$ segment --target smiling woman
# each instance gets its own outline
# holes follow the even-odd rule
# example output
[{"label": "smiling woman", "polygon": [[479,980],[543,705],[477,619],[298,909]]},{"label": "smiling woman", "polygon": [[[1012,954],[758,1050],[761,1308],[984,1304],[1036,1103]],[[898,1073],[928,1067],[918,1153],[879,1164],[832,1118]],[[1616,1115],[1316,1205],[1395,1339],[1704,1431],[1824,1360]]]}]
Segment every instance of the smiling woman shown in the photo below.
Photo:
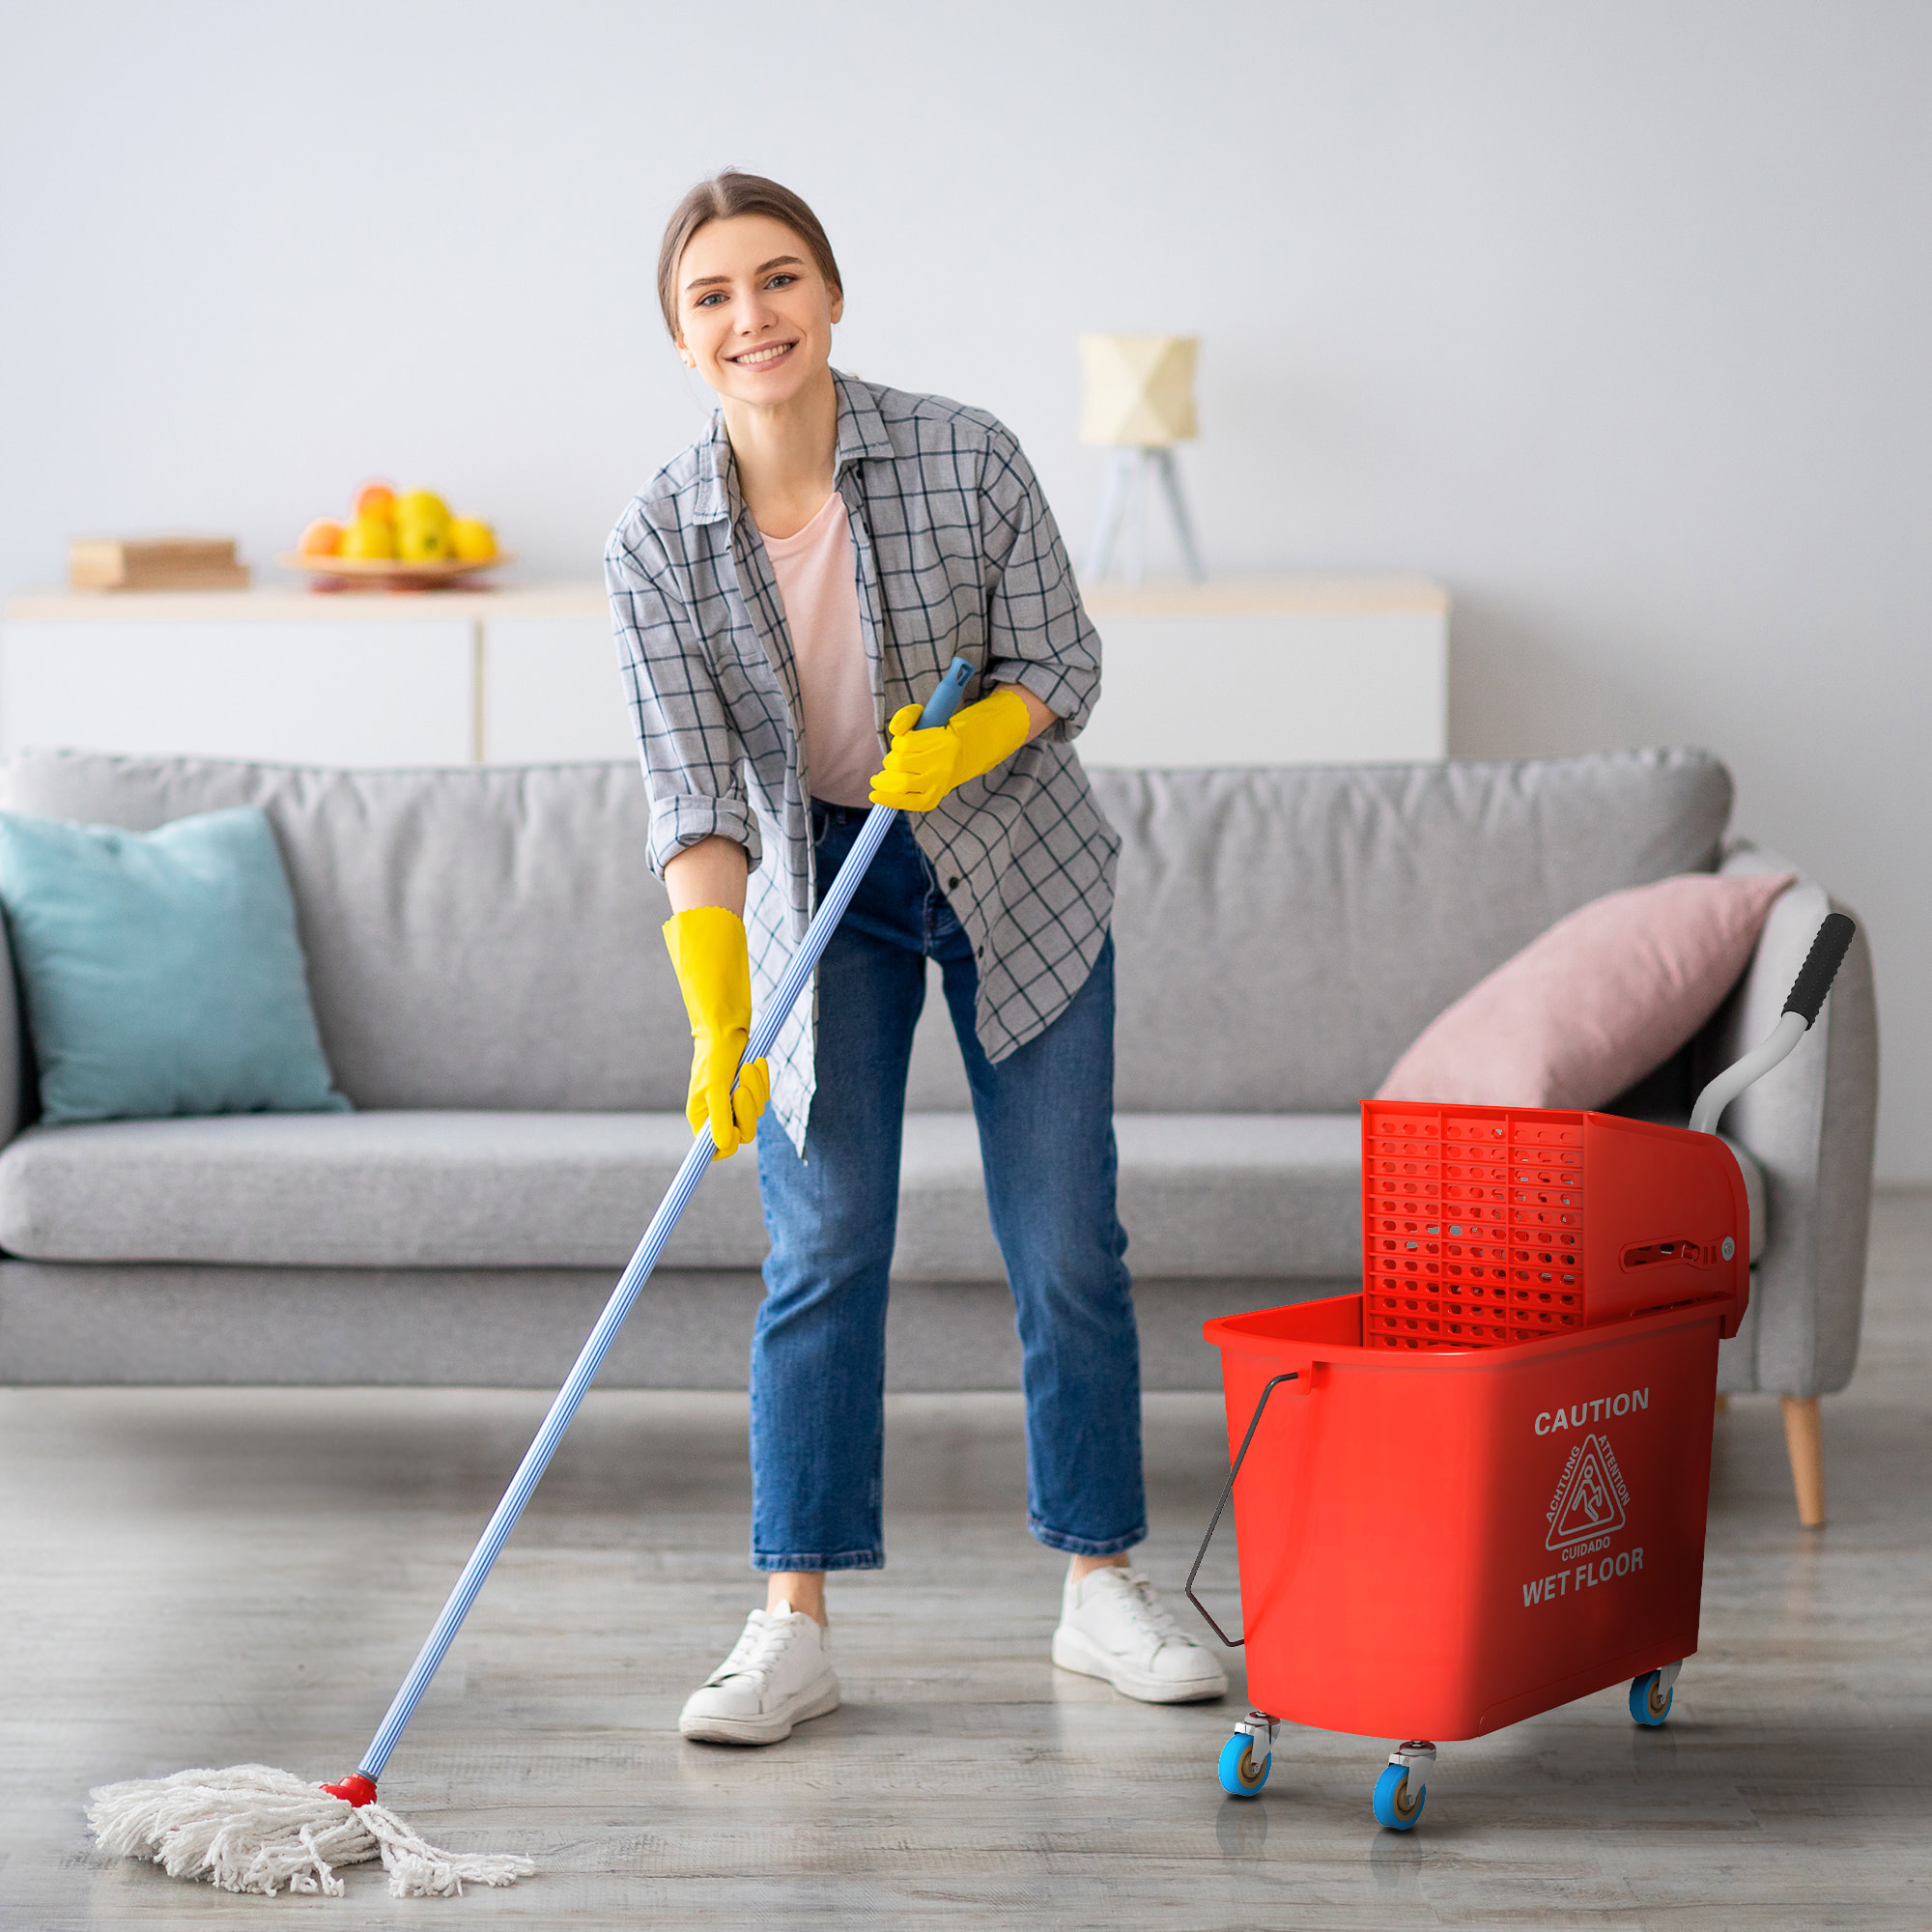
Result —
[{"label": "smiling woman", "polygon": [[[768,1745],[839,1702],[825,1629],[825,1572],[879,1567],[885,1324],[910,1044],[936,959],[977,1113],[991,1213],[1016,1300],[1027,1403],[1030,1528],[1070,1558],[1053,1661],[1155,1703],[1221,1695],[1221,1667],[1179,1631],[1125,1555],[1144,1536],[1138,1346],[1114,1195],[1112,877],[1117,845],[1069,744],[1098,696],[1099,649],[1051,514],[1016,440],[989,413],[835,373],[828,359],[846,296],[829,242],[810,208],[778,183],[731,172],[695,187],[669,219],[658,269],[665,322],[680,355],[720,400],[710,430],[640,491],[614,531],[605,560],[620,654],[651,802],[651,852],[675,912],[666,930],[696,1040],[688,1113],[726,1158],[753,1134],[771,1251],[752,1358],[753,1563],[767,1575],[767,1604],[681,1716],[687,1737]],[[740,1070],[754,997],[766,1004],[872,804],[900,809],[770,1060]],[[920,702],[955,656],[975,668],[974,698],[941,727],[918,729]]]},{"label": "smiling woman", "polygon": [[696,233],[708,224],[749,214],[767,216],[788,232],[787,241],[794,246],[802,242],[821,279],[834,291],[842,291],[842,281],[828,237],[809,206],[791,190],[764,178],[729,171],[697,184],[684,198],[668,222],[657,268],[658,291],[666,325],[674,341],[680,335],[678,275],[684,252]]},{"label": "smiling woman", "polygon": [[843,315],[843,296],[830,246],[808,209],[809,235],[763,204],[795,198],[772,185],[775,195],[741,189],[726,199],[747,205],[698,225],[671,263],[659,265],[674,342],[686,366],[695,369],[720,397],[737,464],[740,486],[765,538],[786,539],[801,530],[832,494],[838,402],[829,365],[833,327]]}]

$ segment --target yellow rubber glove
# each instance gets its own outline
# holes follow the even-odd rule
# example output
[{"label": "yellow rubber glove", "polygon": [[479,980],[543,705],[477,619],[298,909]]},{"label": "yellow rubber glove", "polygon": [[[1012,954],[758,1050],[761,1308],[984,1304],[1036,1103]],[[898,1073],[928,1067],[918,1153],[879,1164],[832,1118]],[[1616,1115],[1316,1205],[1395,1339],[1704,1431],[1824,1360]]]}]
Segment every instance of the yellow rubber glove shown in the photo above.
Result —
[{"label": "yellow rubber glove", "polygon": [[762,1059],[739,1070],[739,1061],[748,1041],[752,1005],[747,935],[742,918],[723,907],[699,907],[677,914],[662,927],[691,1022],[695,1048],[686,1112],[695,1134],[709,1121],[719,1158],[727,1157],[752,1139],[769,1096],[769,1069]]},{"label": "yellow rubber glove", "polygon": [[1027,742],[1033,725],[1026,703],[1011,686],[1002,686],[987,696],[958,712],[947,724],[931,729],[917,728],[923,706],[912,703],[895,712],[888,724],[892,742],[881,772],[872,779],[870,801],[908,810],[929,810],[957,786],[1000,764]]}]

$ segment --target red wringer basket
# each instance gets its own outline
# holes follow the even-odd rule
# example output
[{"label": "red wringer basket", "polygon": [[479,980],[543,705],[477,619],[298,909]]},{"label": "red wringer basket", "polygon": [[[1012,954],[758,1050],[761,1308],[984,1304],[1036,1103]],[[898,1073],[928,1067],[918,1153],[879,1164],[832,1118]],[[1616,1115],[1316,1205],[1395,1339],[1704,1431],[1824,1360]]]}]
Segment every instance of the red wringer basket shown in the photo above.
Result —
[{"label": "red wringer basket", "polygon": [[1236,1516],[1245,1635],[1226,1636],[1190,1585],[1187,1593],[1224,1641],[1246,1643],[1251,1711],[1221,1751],[1221,1782],[1234,1797],[1260,1792],[1282,1719],[1342,1732],[1403,1738],[1375,1787],[1377,1818],[1404,1830],[1419,1817],[1436,1740],[1473,1738],[1631,1678],[1630,1712],[1640,1724],[1666,1719],[1681,1661],[1696,1650],[1719,1340],[1736,1333],[1749,1298],[1749,1210],[1738,1161],[1712,1129],[1728,1099],[1795,1046],[1817,1012],[1853,932],[1849,919],[1831,916],[1772,1039],[1706,1089],[1688,1130],[1591,1112],[1362,1102],[1363,1292],[1208,1321],[1206,1336],[1221,1350]]}]

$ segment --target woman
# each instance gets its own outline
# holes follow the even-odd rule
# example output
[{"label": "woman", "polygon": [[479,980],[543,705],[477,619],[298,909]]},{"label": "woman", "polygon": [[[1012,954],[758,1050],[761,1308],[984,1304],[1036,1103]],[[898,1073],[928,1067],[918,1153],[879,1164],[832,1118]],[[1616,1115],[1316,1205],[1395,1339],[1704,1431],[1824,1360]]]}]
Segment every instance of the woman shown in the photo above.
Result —
[{"label": "woman", "polygon": [[[825,1572],[880,1566],[885,1315],[908,1061],[929,958],[937,959],[972,1091],[992,1217],[1017,1304],[1028,1418],[1030,1528],[1070,1558],[1053,1661],[1152,1702],[1220,1695],[1220,1665],[1177,1629],[1124,1553],[1144,1539],[1137,1340],[1115,1197],[1111,905],[1116,845],[1069,745],[1098,695],[1099,649],[1037,484],[1011,435],[988,414],[835,374],[828,360],[843,289],[826,234],[804,202],[776,183],[732,171],[696,185],[669,218],[659,262],[659,296],[672,342],[720,400],[710,430],[641,491],[612,535],[606,565],[624,675],[652,801],[651,852],[674,909],[665,933],[693,1025],[690,1118],[728,1156],[754,1133],[771,1254],[752,1354],[753,1564],[768,1576],[768,1602],[681,1716],[687,1737],[767,1744],[839,1702],[826,1628]],[[753,1005],[767,1001],[873,801],[903,809],[771,1057],[731,1088]],[[964,705],[945,728],[916,729],[920,703],[955,654],[977,667]]]}]

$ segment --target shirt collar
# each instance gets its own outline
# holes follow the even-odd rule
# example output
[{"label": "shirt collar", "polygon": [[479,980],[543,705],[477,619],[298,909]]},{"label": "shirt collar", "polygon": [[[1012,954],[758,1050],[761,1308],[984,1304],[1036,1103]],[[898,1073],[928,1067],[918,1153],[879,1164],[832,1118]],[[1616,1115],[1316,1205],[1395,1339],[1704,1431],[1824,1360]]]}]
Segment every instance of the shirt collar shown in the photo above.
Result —
[{"label": "shirt collar", "polygon": [[842,471],[848,464],[869,457],[891,457],[895,450],[882,414],[869,387],[856,377],[833,371],[839,398],[838,430],[835,472]]},{"label": "shirt collar", "polygon": [[731,518],[731,501],[736,493],[730,447],[721,409],[714,409],[707,430],[696,443],[696,473],[694,486],[693,514],[696,523],[708,524]]},{"label": "shirt collar", "polygon": [[[868,387],[857,378],[834,370],[833,375],[838,398],[838,432],[834,475],[841,474],[849,465],[867,458],[891,456],[893,447],[884,418]],[[733,519],[738,494],[732,454],[721,409],[713,412],[710,423],[697,444],[698,458],[693,506],[694,521],[702,524]]]}]

